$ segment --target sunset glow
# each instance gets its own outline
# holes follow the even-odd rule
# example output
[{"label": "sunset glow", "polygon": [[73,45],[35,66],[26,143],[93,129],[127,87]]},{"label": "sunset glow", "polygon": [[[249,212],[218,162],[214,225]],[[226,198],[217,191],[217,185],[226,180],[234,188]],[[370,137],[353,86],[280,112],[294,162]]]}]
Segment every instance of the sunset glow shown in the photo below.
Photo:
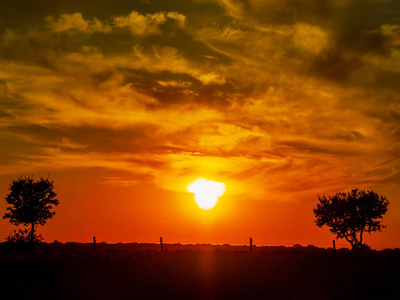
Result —
[{"label": "sunset glow", "polygon": [[195,201],[201,209],[208,210],[212,208],[217,204],[218,198],[224,194],[226,189],[225,184],[202,178],[200,178],[188,184],[187,191],[195,194]]}]

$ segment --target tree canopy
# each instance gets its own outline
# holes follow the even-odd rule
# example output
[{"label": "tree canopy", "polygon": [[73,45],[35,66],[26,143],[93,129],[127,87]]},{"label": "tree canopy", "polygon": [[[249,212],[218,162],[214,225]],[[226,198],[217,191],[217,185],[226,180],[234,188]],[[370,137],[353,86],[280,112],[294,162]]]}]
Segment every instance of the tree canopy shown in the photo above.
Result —
[{"label": "tree canopy", "polygon": [[382,216],[386,213],[389,202],[386,198],[372,191],[366,191],[358,189],[354,189],[346,193],[341,192],[331,196],[319,196],[319,202],[313,210],[317,227],[321,227],[325,225],[329,227],[329,230],[339,238],[345,238],[351,245],[353,249],[361,248],[367,245],[362,244],[364,232],[369,233],[381,230],[387,226],[382,225]]},{"label": "tree canopy", "polygon": [[56,198],[56,194],[54,191],[54,182],[49,180],[48,178],[39,178],[39,180],[35,180],[31,177],[21,177],[12,182],[9,187],[9,194],[5,197],[6,201],[9,205],[6,209],[7,211],[3,217],[3,219],[8,219],[14,225],[31,226],[30,233],[30,238],[33,242],[35,235],[35,225],[43,225],[56,214],[52,212],[53,206],[57,206],[59,202]]}]

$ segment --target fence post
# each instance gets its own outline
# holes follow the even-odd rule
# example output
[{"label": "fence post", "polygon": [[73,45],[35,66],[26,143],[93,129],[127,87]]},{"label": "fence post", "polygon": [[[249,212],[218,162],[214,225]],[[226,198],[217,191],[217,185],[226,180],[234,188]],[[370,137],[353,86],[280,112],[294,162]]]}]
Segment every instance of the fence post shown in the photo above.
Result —
[{"label": "fence post", "polygon": [[163,252],[163,244],[162,237],[160,237],[160,240],[161,252]]},{"label": "fence post", "polygon": [[333,250],[336,250],[335,240],[333,240]]},{"label": "fence post", "polygon": [[96,240],[95,236],[93,236],[93,240],[94,250],[96,253]]},{"label": "fence post", "polygon": [[250,238],[250,252],[252,252],[252,245],[253,247],[252,242],[252,238]]}]

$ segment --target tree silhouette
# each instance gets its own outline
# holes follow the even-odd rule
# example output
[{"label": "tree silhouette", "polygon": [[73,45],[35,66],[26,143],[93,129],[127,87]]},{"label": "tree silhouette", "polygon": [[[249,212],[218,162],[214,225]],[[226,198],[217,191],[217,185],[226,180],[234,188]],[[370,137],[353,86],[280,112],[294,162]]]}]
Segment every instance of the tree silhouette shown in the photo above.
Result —
[{"label": "tree silhouette", "polygon": [[9,184],[9,194],[5,197],[6,201],[10,206],[7,207],[7,211],[3,217],[3,219],[10,219],[9,221],[14,225],[30,226],[29,240],[32,244],[36,239],[35,231],[35,225],[43,225],[56,214],[52,211],[53,205],[56,206],[60,203],[56,198],[56,194],[54,191],[54,182],[42,177],[36,181],[29,177],[21,177]]},{"label": "tree silhouette", "polygon": [[320,227],[327,225],[332,233],[336,234],[337,238],[345,238],[351,245],[353,249],[367,247],[362,243],[364,231],[370,233],[376,231],[382,231],[386,226],[381,224],[382,216],[386,213],[389,202],[386,198],[372,191],[367,191],[354,189],[347,193],[337,193],[332,196],[319,196],[319,202],[313,210],[316,218],[315,221],[317,226]]}]

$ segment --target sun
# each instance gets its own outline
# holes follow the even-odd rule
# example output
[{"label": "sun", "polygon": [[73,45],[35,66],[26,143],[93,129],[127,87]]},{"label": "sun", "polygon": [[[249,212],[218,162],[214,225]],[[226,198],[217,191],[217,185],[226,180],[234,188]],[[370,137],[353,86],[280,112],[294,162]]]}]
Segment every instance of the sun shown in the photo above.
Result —
[{"label": "sun", "polygon": [[215,206],[217,202],[219,197],[225,193],[226,187],[224,183],[214,181],[203,178],[198,178],[192,182],[187,185],[186,190],[191,193],[195,193],[195,201],[200,208],[205,210],[209,210]]}]

